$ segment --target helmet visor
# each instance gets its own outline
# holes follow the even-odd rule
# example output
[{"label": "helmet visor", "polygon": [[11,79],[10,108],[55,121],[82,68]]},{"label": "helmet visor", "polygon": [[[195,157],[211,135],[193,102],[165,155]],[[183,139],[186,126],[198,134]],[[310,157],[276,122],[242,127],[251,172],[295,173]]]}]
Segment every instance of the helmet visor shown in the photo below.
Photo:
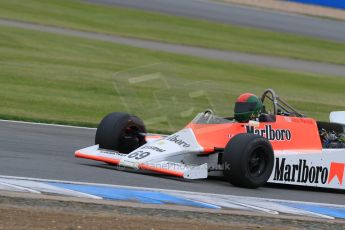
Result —
[{"label": "helmet visor", "polygon": [[236,101],[235,106],[234,112],[238,114],[240,113],[244,113],[256,111],[255,110],[257,106],[257,103],[255,102],[237,102]]}]

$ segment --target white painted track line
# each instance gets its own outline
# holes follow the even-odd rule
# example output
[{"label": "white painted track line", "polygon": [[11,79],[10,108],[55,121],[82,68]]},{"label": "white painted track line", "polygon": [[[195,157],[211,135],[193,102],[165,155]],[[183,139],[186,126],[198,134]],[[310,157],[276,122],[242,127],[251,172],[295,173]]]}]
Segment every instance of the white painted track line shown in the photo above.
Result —
[{"label": "white painted track line", "polygon": [[25,124],[32,125],[46,126],[57,127],[69,128],[82,129],[92,130],[96,130],[96,128],[85,127],[77,126],[66,125],[56,124],[41,123],[37,122],[18,121],[16,120],[8,120],[0,119],[0,122],[9,123]]}]

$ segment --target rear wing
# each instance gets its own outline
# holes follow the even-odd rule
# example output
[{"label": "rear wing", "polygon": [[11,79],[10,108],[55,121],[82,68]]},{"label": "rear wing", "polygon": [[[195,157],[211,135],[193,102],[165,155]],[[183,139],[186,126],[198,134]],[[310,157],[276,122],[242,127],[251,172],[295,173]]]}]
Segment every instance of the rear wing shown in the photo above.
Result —
[{"label": "rear wing", "polygon": [[345,111],[334,111],[330,113],[330,122],[337,123],[345,125]]}]

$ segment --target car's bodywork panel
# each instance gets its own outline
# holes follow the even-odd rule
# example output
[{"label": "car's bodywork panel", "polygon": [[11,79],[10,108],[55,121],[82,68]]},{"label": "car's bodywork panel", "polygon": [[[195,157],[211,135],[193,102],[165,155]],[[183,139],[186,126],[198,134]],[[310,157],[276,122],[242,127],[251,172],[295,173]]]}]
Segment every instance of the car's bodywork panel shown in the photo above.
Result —
[{"label": "car's bodywork panel", "polygon": [[310,150],[321,150],[322,147],[318,132],[316,121],[310,118],[288,117],[277,115],[275,122],[260,122],[238,123],[212,124],[199,124],[191,123],[187,126],[193,130],[198,142],[207,152],[211,151],[215,148],[224,148],[230,139],[237,134],[246,132],[249,133],[253,133],[264,137],[270,140],[274,150],[301,150],[305,151]]}]

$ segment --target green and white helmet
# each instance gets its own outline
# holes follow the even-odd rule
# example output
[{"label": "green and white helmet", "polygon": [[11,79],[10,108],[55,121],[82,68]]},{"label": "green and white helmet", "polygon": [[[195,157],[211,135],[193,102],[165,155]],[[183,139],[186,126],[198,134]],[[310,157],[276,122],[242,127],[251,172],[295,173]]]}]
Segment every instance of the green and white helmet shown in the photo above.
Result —
[{"label": "green and white helmet", "polygon": [[237,98],[235,105],[234,112],[234,116],[235,120],[242,123],[247,122],[251,119],[257,117],[260,113],[262,109],[263,106],[261,101],[256,95],[249,93],[244,93]]}]

